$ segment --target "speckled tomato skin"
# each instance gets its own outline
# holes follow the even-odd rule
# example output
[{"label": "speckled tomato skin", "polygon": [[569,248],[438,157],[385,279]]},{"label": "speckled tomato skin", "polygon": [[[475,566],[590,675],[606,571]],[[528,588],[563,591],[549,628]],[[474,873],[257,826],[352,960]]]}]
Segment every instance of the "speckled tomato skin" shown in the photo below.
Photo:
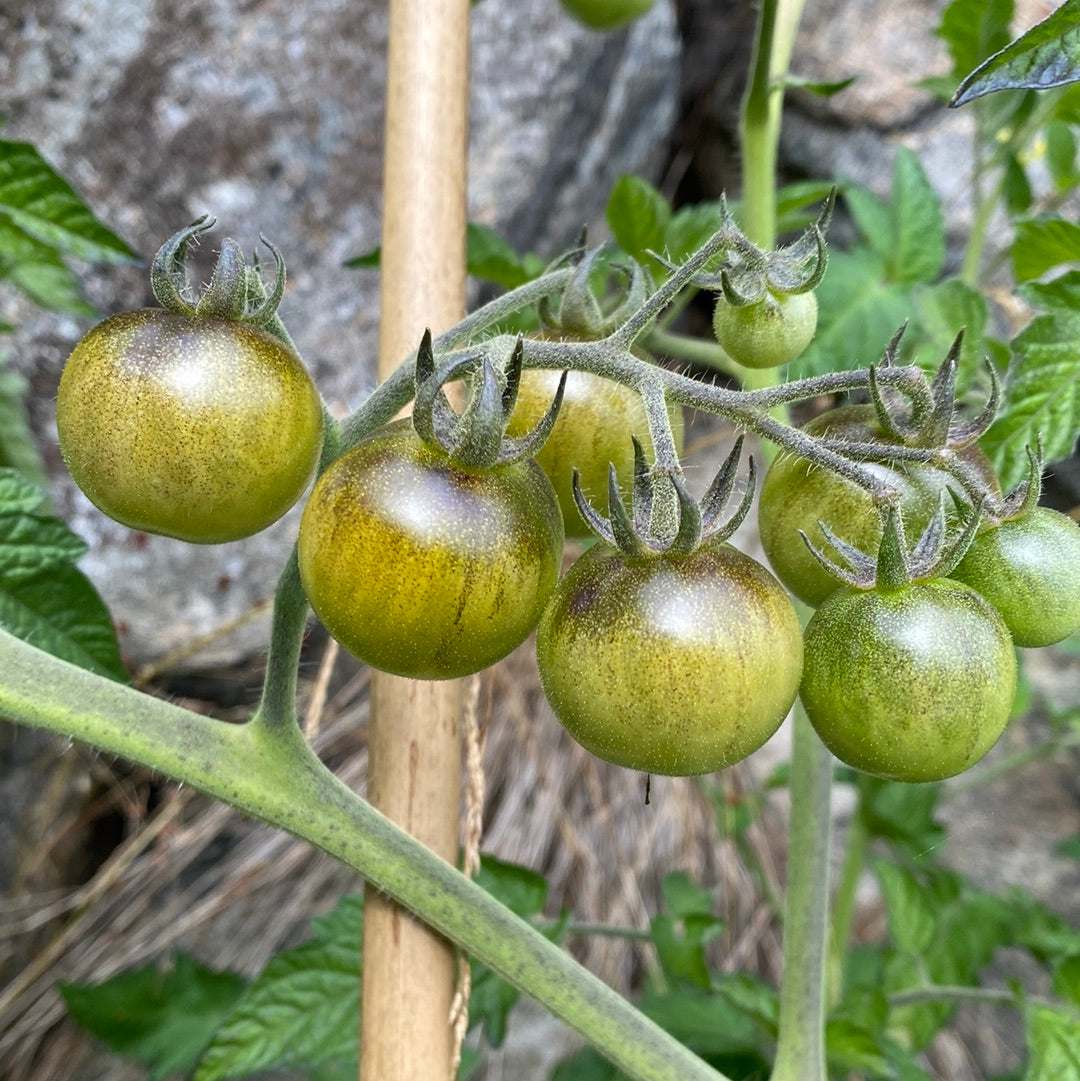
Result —
[{"label": "speckled tomato skin", "polygon": [[[833,554],[818,524],[821,520],[840,538],[872,554],[876,552],[882,533],[880,514],[867,492],[834,472],[791,454],[781,454],[773,461],[764,480],[758,504],[758,521],[763,549],[774,572],[793,594],[809,606],[819,606],[841,583],[819,564],[801,538],[801,530],[827,555]],[[894,466],[868,463],[865,467],[901,492],[900,509],[909,541],[918,537],[938,508],[940,493],[947,486],[962,495],[958,482],[948,474],[928,466],[898,463]],[[873,405],[850,405],[831,410],[805,424],[802,430],[811,435],[862,442],[882,439]],[[1001,492],[989,460],[973,445],[960,453],[997,495]],[[946,501],[947,512],[953,505]]]},{"label": "speckled tomato skin", "polygon": [[[563,399],[553,430],[535,457],[554,486],[568,537],[592,536],[576,506],[572,490],[572,474],[576,467],[583,494],[602,515],[608,516],[608,465],[614,463],[624,497],[629,496],[635,460],[631,435],[637,435],[649,460],[654,457],[642,397],[631,388],[586,372],[568,372]],[[544,369],[524,370],[515,407],[508,425],[508,434],[518,436],[538,424],[556,395],[562,372]],[[681,406],[669,406],[668,413],[677,450],[682,453],[684,427]]]},{"label": "speckled tomato skin", "polygon": [[72,477],[91,501],[110,517],[132,528],[196,543],[219,543],[249,536],[271,525],[297,501],[315,473],[322,442],[323,420],[320,397],[306,369],[293,351],[271,334],[232,320],[179,315],[159,309],[143,309],[112,316],[93,328],[75,347],[61,376],[57,402],[57,423],[61,452]]},{"label": "speckled tomato skin", "polygon": [[554,492],[542,470],[530,459],[474,475],[456,468],[445,455],[424,445],[407,419],[379,430],[334,461],[316,483],[301,519],[298,546],[301,580],[313,608],[330,633],[358,658],[379,669],[416,679],[449,679],[477,672],[507,655],[531,633],[559,576],[564,532]]},{"label": "speckled tomato skin", "polygon": [[801,671],[802,639],[797,615],[785,590],[764,567],[727,544],[713,542],[690,555],[627,565],[615,550],[603,544],[588,550],[563,578],[537,630],[537,655],[543,688],[556,715],[573,738],[599,758],[630,768],[663,775],[694,775],[718,771],[752,754],[776,732],[795,699]]},{"label": "speckled tomato skin", "polygon": [[744,367],[759,369],[778,367],[795,359],[808,347],[814,336],[817,324],[817,302],[814,292],[807,292],[774,297],[770,295],[758,303],[735,308],[719,295],[713,314],[713,329],[718,342],[728,355]]},{"label": "speckled tomato skin", "polygon": [[800,696],[813,727],[835,756],[848,765],[881,778],[909,782],[939,781],[967,770],[991,749],[1007,725],[1015,693],[1016,664],[1012,641],[1000,616],[985,599],[964,584],[949,579],[931,579],[888,592],[860,591],[845,587],[835,593],[815,612],[805,631],[805,659]]},{"label": "speckled tomato skin", "polygon": [[1024,647],[1046,646],[1063,640],[1080,629],[1080,527],[1067,516],[1050,508],[1036,507],[1025,515],[986,529],[978,535],[951,576],[968,584],[989,600],[1002,616],[1016,645]]}]

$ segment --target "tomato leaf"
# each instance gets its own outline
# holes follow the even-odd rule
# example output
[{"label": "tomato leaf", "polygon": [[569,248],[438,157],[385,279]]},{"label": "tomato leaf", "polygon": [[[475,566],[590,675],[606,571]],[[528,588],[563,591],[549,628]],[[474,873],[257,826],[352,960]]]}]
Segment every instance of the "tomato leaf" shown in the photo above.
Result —
[{"label": "tomato leaf", "polygon": [[957,278],[950,278],[937,284],[918,288],[914,291],[914,325],[905,336],[915,348],[915,361],[931,371],[936,371],[947,354],[959,330],[964,329],[957,374],[957,391],[961,396],[974,383],[983,382],[983,361],[988,352],[995,354],[995,359],[1007,360],[1007,354],[999,343],[986,340],[988,305],[984,295]]},{"label": "tomato leaf", "polygon": [[1053,984],[1055,992],[1063,998],[1075,1004],[1080,1006],[1080,955],[1073,955],[1062,959],[1054,966],[1053,977]]},{"label": "tomato leaf", "polygon": [[607,221],[617,242],[626,253],[636,258],[647,259],[646,250],[662,251],[665,239],[665,231],[671,216],[670,204],[660,192],[642,178],[624,174],[615,182],[606,209]]},{"label": "tomato leaf", "polygon": [[863,825],[871,836],[884,838],[913,858],[920,859],[937,850],[944,842],[946,831],[934,817],[941,793],[940,786],[935,784],[913,785],[883,781],[864,774],[858,776],[857,783],[860,790],[859,812]]},{"label": "tomato leaf", "polygon": [[954,108],[989,93],[1004,89],[1047,89],[1080,80],[1080,0],[1066,0],[1057,10],[1014,41],[997,51],[963,79],[951,103]]},{"label": "tomato leaf", "polygon": [[1029,1007],[1026,1012],[1027,1043],[1029,1058],[1027,1069],[1023,1081],[1056,1081],[1080,1076],[1080,1017],[1075,1013],[1039,1005]]},{"label": "tomato leaf", "polygon": [[348,895],[332,912],[313,921],[314,938],[274,957],[244,991],[221,1024],[198,1063],[193,1081],[212,1081],[268,1069],[302,1069],[337,1061],[353,1061],[357,1058],[362,920],[362,897]]},{"label": "tomato leaf", "polygon": [[895,864],[882,860],[878,860],[872,865],[886,903],[890,936],[897,949],[910,954],[922,954],[934,938],[937,920],[931,899],[927,897],[924,886],[914,875]]},{"label": "tomato leaf", "polygon": [[176,953],[167,972],[155,965],[127,971],[96,985],[60,984],[60,991],[70,1016],[116,1053],[145,1065],[151,1081],[191,1070],[223,1017],[228,1013],[244,988],[244,979],[235,973],[210,971],[185,953]]},{"label": "tomato leaf", "polygon": [[0,140],[0,215],[25,235],[60,253],[93,262],[125,262],[137,260],[137,255],[130,247],[97,219],[67,181],[61,178],[30,143]]},{"label": "tomato leaf", "polygon": [[1042,438],[1046,460],[1051,462],[1071,454],[1080,424],[1080,271],[1071,271],[1049,283],[1024,285],[1019,292],[1033,305],[1046,310],[1036,317],[1014,338],[1003,411],[980,442],[1006,487],[1022,478],[1027,468],[1026,447]]},{"label": "tomato leaf", "polygon": [[1041,276],[1051,269],[1066,264],[1080,262],[1080,225],[1058,217],[1043,217],[1017,221],[1015,235],[1012,245],[1012,257],[1013,271],[1018,283],[1023,283]]},{"label": "tomato leaf", "polygon": [[39,512],[45,494],[11,468],[0,469],[0,627],[65,660],[112,679],[127,681],[127,675],[119,654],[115,632],[108,610],[91,584],[73,564],[86,552],[86,545],[57,518]]},{"label": "tomato leaf", "polygon": [[953,63],[953,77],[959,78],[971,70],[990,54],[999,51],[1008,44],[1011,36],[1009,27],[1013,14],[1013,0],[953,0],[944,11],[937,33],[947,44]]},{"label": "tomato leaf", "polygon": [[506,289],[513,289],[539,276],[544,271],[544,261],[532,253],[519,254],[510,244],[493,229],[476,223],[468,223],[466,230],[466,252],[467,272],[471,275],[494,283]]},{"label": "tomato leaf", "polygon": [[940,202],[917,156],[907,148],[899,147],[894,162],[891,194],[893,246],[885,261],[891,282],[932,282],[940,274],[945,254],[945,232],[944,217]]}]

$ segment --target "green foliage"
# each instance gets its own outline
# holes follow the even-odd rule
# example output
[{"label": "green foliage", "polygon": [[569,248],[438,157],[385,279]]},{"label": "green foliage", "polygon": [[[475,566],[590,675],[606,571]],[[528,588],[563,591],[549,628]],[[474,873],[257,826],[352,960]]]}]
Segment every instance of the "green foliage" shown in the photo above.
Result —
[{"label": "green foliage", "polygon": [[0,140],[0,280],[6,279],[41,307],[83,315],[92,315],[95,310],[82,299],[77,277],[65,261],[67,257],[93,262],[127,262],[136,258],[130,247],[98,221],[70,185],[56,172],[30,143]]},{"label": "green foliage", "polygon": [[1026,472],[1026,448],[1042,438],[1046,460],[1053,461],[1071,454],[1080,424],[1080,269],[1043,284],[1029,283],[1018,291],[1034,307],[1042,310],[1012,342],[1012,355],[1006,385],[1006,406],[980,444],[987,453],[1006,486],[1019,480]]},{"label": "green foliage", "polygon": [[147,1066],[149,1081],[157,1081],[177,1073],[190,1073],[212,1036],[244,990],[244,979],[233,973],[211,971],[186,954],[176,953],[167,969],[154,964],[126,971],[98,985],[61,984],[60,990],[70,1016],[116,1053]]},{"label": "green foliage", "polygon": [[72,663],[112,679],[127,681],[126,671],[120,658],[114,627],[106,607],[88,580],[74,565],[88,547],[57,518],[40,512],[44,493],[11,468],[0,468],[0,627]]},{"label": "green foliage", "polygon": [[993,39],[988,43],[996,52],[962,81],[951,104],[961,105],[985,94],[1004,89],[1047,89],[1080,80],[1080,0],[1066,0],[1058,9],[1015,41],[1005,44]]}]

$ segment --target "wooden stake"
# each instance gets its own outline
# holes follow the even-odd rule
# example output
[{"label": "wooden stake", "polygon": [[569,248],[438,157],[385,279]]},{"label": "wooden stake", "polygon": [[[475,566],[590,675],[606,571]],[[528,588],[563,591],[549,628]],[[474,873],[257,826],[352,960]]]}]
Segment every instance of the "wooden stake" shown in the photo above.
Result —
[{"label": "wooden stake", "polygon": [[[465,296],[465,204],[468,92],[468,0],[390,0],[381,274],[380,375],[385,378],[418,344],[425,326],[438,333],[463,317]],[[367,1081],[449,1081],[453,1041],[450,1014],[456,972],[454,948],[369,888],[365,907],[360,1076]],[[373,672],[371,703],[369,799],[382,811],[448,861],[456,859],[460,795],[460,683],[417,682]]]}]

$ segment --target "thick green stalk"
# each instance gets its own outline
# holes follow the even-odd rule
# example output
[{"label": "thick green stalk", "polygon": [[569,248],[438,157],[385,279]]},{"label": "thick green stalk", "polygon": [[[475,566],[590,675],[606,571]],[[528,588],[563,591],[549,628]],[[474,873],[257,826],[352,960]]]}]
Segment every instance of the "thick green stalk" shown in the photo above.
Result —
[{"label": "thick green stalk", "polygon": [[363,877],[566,1022],[630,1077],[643,1081],[721,1081],[725,1079],[496,900],[383,817],[333,775],[309,749],[296,726],[258,720],[243,726],[206,718],[72,666],[0,630],[0,717],[54,732],[159,771],[306,840],[359,872]]},{"label": "thick green stalk", "polygon": [[832,757],[814,732],[800,703],[795,709],[791,783],[791,804],[778,1046],[771,1081],[827,1081],[824,1034],[826,981],[825,976],[831,828],[830,800]]},{"label": "thick green stalk", "polygon": [[776,218],[776,165],[785,81],[805,0],[762,0],[748,86],[743,100],[740,127],[742,163],[743,228],[754,243],[765,249],[771,249],[775,242]]}]

